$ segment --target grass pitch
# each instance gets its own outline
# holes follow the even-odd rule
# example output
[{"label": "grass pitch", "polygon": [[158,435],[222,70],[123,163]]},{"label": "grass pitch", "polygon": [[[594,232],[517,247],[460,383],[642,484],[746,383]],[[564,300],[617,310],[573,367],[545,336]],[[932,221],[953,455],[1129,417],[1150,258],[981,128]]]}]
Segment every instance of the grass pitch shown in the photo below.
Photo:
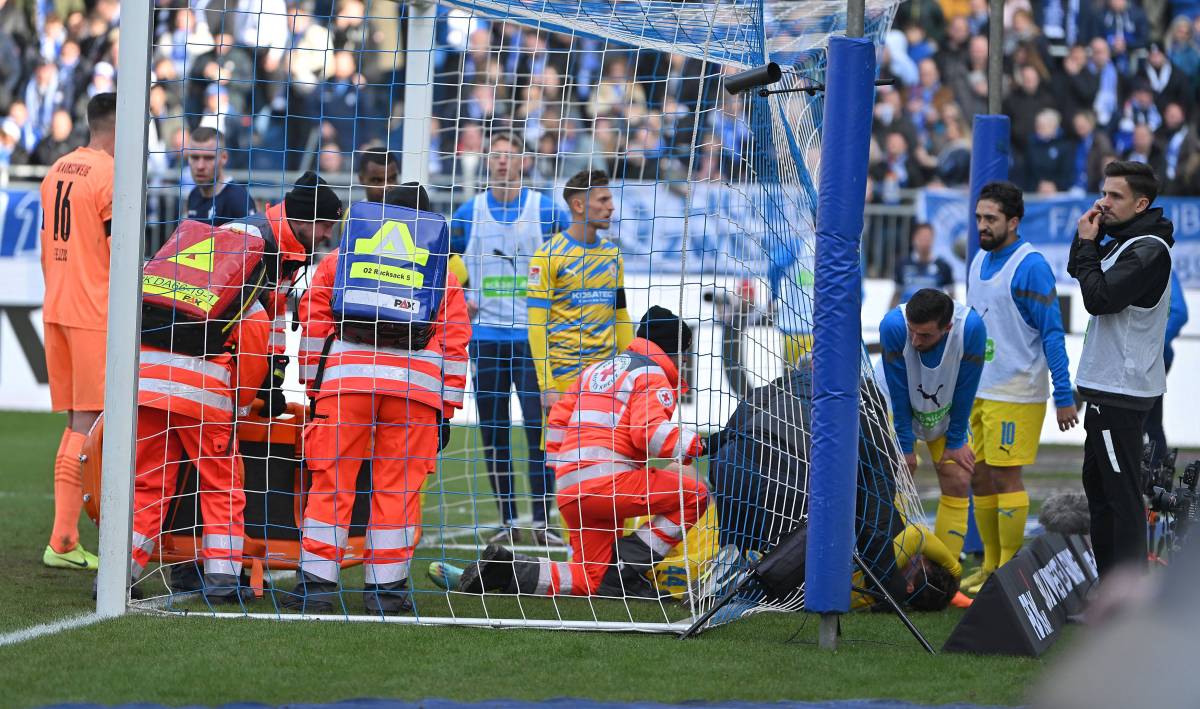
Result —
[{"label": "grass pitch", "polygon": [[[671,636],[408,626],[336,622],[287,622],[137,615],[0,648],[0,704],[18,707],[74,701],[215,705],[238,700],[274,703],[332,701],[365,696],[409,699],[440,697],[459,699],[584,697],[603,700],[653,701],[890,698],[927,703],[964,702],[1007,704],[1021,703],[1029,686],[1044,668],[1044,661],[955,655],[926,656],[894,617],[863,613],[845,617],[843,648],[833,655],[816,649],[816,624],[800,614],[760,614],[680,643]],[[46,569],[39,563],[52,517],[52,462],[64,419],[53,415],[0,413],[0,471],[0,561],[5,569],[0,587],[0,634],[91,611],[92,574]],[[495,615],[560,613],[565,617],[621,617],[625,606],[569,599],[550,610],[544,600],[488,599]],[[484,612],[479,599],[444,600],[424,578],[424,563],[413,563],[420,608],[437,601],[454,604],[454,613]],[[443,471],[444,487],[457,496],[470,490],[488,491],[488,482],[466,462]],[[959,611],[913,616],[936,648],[949,635],[961,615]],[[95,549],[96,531],[86,518],[81,521],[84,545]],[[454,447],[470,451],[467,431],[458,431]],[[656,605],[646,603],[643,613],[663,619]],[[453,508],[443,526],[456,527]],[[349,572],[347,586],[358,582]]]}]

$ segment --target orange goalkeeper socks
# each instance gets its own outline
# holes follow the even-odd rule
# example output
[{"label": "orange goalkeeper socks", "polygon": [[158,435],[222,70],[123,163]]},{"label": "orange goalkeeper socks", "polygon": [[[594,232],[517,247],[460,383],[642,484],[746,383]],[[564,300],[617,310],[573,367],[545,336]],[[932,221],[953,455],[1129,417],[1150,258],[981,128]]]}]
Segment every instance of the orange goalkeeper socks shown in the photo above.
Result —
[{"label": "orange goalkeeper socks", "polygon": [[73,549],[79,543],[78,521],[82,507],[82,471],[79,457],[82,446],[86,438],[84,434],[67,429],[64,433],[55,459],[54,472],[54,490],[55,514],[53,530],[49,544],[55,552],[64,553]]}]

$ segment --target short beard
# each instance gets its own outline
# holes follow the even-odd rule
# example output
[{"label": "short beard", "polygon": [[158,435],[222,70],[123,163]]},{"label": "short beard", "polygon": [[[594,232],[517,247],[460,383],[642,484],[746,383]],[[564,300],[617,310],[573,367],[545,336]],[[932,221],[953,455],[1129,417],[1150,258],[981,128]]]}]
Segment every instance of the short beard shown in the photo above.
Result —
[{"label": "short beard", "polygon": [[993,251],[1000,247],[1008,238],[1008,234],[1006,232],[1003,237],[998,237],[993,233],[986,244],[982,236],[980,240],[980,248],[989,252]]}]

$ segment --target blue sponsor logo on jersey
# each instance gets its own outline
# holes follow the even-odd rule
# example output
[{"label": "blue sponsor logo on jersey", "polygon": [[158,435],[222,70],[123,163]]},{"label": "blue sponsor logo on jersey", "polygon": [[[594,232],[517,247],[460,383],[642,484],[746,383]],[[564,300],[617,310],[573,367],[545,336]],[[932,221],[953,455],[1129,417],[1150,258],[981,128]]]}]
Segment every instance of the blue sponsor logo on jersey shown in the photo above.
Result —
[{"label": "blue sponsor logo on jersey", "polygon": [[604,289],[581,289],[570,292],[570,302],[573,307],[578,307],[599,305],[612,306],[615,304],[615,290],[610,288]]}]

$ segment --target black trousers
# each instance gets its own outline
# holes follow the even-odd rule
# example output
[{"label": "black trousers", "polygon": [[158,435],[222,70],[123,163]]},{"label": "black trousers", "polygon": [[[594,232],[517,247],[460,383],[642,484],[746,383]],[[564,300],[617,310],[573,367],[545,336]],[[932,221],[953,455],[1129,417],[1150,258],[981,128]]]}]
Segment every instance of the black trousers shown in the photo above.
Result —
[{"label": "black trousers", "polygon": [[1142,487],[1141,459],[1143,448],[1143,429],[1147,412],[1088,402],[1086,408],[1084,426],[1086,434],[1082,479],[1089,506],[1091,540],[1099,571],[1102,576],[1118,565],[1129,563],[1145,566],[1147,558],[1147,522]]}]

